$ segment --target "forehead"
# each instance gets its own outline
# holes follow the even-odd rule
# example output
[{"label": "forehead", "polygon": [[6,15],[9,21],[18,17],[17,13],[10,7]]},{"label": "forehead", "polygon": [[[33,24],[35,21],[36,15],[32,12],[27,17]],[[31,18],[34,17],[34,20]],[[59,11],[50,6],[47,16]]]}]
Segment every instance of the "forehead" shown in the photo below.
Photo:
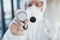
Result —
[{"label": "forehead", "polygon": [[29,2],[33,3],[34,4],[38,2],[42,2],[42,0],[30,0]]}]

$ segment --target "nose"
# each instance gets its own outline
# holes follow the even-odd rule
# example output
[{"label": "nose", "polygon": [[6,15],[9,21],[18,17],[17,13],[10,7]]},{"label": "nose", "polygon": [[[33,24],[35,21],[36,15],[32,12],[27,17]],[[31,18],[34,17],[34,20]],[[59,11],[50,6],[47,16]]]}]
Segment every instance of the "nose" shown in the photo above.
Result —
[{"label": "nose", "polygon": [[32,4],[36,4],[37,2],[37,0],[32,0],[32,2],[31,0]]}]

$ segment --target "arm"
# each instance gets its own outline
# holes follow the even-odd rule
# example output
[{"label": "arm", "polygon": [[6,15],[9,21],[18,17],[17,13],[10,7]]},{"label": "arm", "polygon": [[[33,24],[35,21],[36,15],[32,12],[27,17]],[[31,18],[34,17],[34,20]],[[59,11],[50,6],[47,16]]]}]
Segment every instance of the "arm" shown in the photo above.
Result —
[{"label": "arm", "polygon": [[47,27],[47,31],[48,39],[55,40],[56,40],[56,28],[55,24],[51,21],[47,20],[45,20],[45,22],[47,26],[46,29]]},{"label": "arm", "polygon": [[[15,17],[11,23],[10,24],[8,29],[3,38],[3,40],[13,40],[11,39],[15,40],[20,39],[18,40],[22,39],[20,40],[24,39],[25,40],[26,34],[25,36],[26,31],[27,30],[23,29],[23,25],[25,28],[25,24],[26,26],[28,22],[29,21],[25,20],[24,23],[19,21],[16,17]],[[18,10],[17,14],[19,12]]]}]

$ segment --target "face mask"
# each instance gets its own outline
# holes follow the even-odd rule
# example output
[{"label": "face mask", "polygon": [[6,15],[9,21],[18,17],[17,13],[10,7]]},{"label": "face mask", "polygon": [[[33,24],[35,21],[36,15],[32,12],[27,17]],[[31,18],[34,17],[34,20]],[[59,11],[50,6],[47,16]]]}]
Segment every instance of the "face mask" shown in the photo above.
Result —
[{"label": "face mask", "polygon": [[35,6],[35,5],[31,6],[30,8],[26,9],[27,15],[28,13],[28,18],[32,24],[33,23],[39,21],[43,19],[43,14],[40,9]]}]

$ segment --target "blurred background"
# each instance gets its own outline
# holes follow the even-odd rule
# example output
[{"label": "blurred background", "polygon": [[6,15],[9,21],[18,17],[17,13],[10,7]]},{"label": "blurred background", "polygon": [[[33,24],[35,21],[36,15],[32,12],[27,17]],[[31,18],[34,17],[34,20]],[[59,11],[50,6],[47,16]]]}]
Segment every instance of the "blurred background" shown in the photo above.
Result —
[{"label": "blurred background", "polygon": [[[2,38],[4,34],[8,28],[9,24],[14,17],[15,13],[16,10],[19,9],[20,9],[20,0],[0,0],[0,40],[2,40]],[[44,14],[46,15],[44,15],[45,17],[46,18],[52,21],[56,26],[60,28],[60,17],[59,19],[60,15],[60,0],[47,0],[47,7]]]}]

